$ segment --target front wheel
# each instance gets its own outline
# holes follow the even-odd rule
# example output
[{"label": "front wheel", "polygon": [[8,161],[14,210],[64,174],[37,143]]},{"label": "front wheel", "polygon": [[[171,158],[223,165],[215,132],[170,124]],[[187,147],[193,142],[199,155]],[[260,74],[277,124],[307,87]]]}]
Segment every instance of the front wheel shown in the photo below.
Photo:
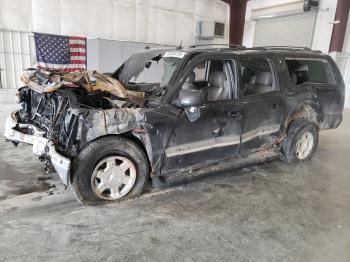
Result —
[{"label": "front wheel", "polygon": [[85,204],[92,204],[104,202],[117,201],[124,199],[135,197],[141,194],[148,179],[149,175],[149,169],[147,157],[141,148],[134,142],[122,137],[113,136],[97,139],[89,144],[79,153],[78,157],[73,166],[73,175],[71,185],[72,190],[76,198],[81,202]]},{"label": "front wheel", "polygon": [[287,136],[284,141],[282,146],[282,150],[283,158],[286,162],[291,163],[299,162],[311,159],[314,154],[318,144],[319,132],[317,125],[310,121],[306,120],[297,120],[292,123],[288,129]]}]

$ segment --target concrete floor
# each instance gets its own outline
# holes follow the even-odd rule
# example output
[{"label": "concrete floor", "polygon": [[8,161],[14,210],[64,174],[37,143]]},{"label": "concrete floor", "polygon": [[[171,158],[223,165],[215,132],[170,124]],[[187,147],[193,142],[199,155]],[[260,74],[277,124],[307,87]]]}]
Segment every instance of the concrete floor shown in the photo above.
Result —
[{"label": "concrete floor", "polygon": [[[70,259],[74,261],[232,261],[350,261],[350,141],[350,110],[344,113],[344,122],[338,129],[321,132],[319,147],[312,161],[296,165],[288,165],[279,161],[210,176],[190,183],[160,190],[149,189],[147,193],[138,199],[97,207],[82,207],[74,201],[70,192],[54,176],[42,181],[43,165],[32,155],[30,146],[21,145],[16,149],[10,144],[0,140],[0,261],[66,261]],[[3,132],[3,123],[4,115],[13,108],[9,92],[0,91],[0,132]]]}]

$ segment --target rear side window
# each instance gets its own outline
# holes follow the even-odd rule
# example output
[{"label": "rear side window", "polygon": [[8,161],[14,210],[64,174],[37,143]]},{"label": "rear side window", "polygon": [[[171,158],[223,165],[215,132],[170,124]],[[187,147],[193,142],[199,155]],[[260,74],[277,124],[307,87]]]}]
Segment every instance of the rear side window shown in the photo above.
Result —
[{"label": "rear side window", "polygon": [[286,59],[287,64],[292,85],[299,86],[305,84],[337,84],[331,67],[329,63],[326,59],[308,59],[294,58],[292,59]]},{"label": "rear side window", "polygon": [[240,59],[240,71],[241,79],[240,96],[243,97],[262,94],[275,91],[275,85],[274,76],[271,64],[269,60],[264,58],[249,58],[247,59]]}]

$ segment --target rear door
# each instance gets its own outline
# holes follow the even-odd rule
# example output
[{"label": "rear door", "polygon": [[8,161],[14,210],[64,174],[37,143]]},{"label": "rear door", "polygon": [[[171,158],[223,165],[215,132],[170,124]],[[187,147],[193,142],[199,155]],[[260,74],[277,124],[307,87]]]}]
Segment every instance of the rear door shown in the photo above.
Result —
[{"label": "rear door", "polygon": [[280,132],[281,123],[283,118],[284,106],[284,97],[280,90],[280,81],[278,76],[279,72],[279,60],[273,55],[267,56],[242,56],[239,62],[240,74],[240,87],[239,92],[240,110],[243,118],[241,140],[241,154],[246,154],[268,148],[273,146]]},{"label": "rear door", "polygon": [[338,71],[334,63],[330,58],[317,56],[301,57],[290,57],[286,56],[285,60],[288,70],[290,78],[290,86],[286,101],[288,109],[293,110],[297,105],[312,104],[317,108],[318,120],[322,122],[321,128],[334,128],[341,122],[344,102],[344,84]]}]

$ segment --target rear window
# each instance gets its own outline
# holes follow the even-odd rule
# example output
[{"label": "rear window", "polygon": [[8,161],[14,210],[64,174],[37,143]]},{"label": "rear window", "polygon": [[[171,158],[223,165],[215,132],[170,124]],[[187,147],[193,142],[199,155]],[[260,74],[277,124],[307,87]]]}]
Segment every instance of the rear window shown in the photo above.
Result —
[{"label": "rear window", "polygon": [[329,63],[326,59],[308,59],[294,58],[288,59],[287,57],[286,61],[288,68],[292,85],[298,86],[305,84],[337,84],[331,67]]}]

